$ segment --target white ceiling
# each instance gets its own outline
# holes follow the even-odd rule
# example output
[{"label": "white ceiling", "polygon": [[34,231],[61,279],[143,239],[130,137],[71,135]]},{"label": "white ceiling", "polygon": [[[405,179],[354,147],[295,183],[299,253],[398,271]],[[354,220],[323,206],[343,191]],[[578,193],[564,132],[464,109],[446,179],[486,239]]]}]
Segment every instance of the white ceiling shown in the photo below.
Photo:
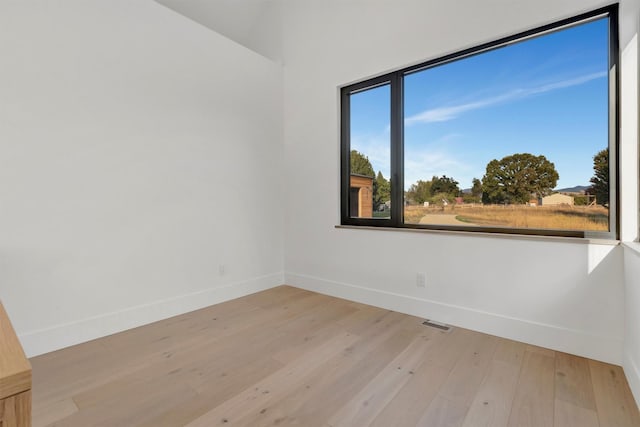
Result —
[{"label": "white ceiling", "polygon": [[[155,1],[192,20],[199,23],[236,42],[266,57],[276,61],[282,62],[282,4],[288,4],[288,0],[155,0]],[[622,27],[621,41],[623,46],[632,38],[637,24],[636,20],[640,6],[640,0],[619,0],[621,7],[621,15]],[[375,5],[377,1],[385,2],[391,0],[351,0],[364,4]],[[458,0],[462,9],[465,2],[475,2],[479,0]],[[490,4],[514,0],[485,0]],[[346,0],[319,0],[323,1],[333,1],[339,3]],[[603,0],[603,5],[610,3]],[[302,0],[291,0],[297,3]]]},{"label": "white ceiling", "polygon": [[265,47],[260,42],[258,33],[265,31],[265,25],[272,24],[263,22],[269,18],[269,9],[274,4],[274,0],[155,0],[159,3],[207,27],[244,46],[272,59],[276,59],[274,53]]}]

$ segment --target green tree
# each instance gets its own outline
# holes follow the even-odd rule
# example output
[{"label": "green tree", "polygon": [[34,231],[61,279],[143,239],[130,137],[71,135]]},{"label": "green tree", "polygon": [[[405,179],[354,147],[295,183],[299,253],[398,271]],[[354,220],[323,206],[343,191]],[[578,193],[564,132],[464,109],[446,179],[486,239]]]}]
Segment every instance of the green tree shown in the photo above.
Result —
[{"label": "green tree", "polygon": [[382,204],[390,200],[390,193],[391,187],[389,181],[385,179],[381,172],[379,171],[374,182],[374,205],[376,208]]},{"label": "green tree", "polygon": [[586,206],[588,203],[588,199],[586,195],[575,195],[574,198],[574,204],[577,206]]},{"label": "green tree", "polygon": [[556,186],[559,176],[554,164],[543,155],[537,156],[527,153],[517,153],[498,160],[492,160],[487,165],[485,174],[482,180],[483,202],[488,203],[526,203],[532,195],[543,197],[551,193],[552,189]]},{"label": "green tree", "polygon": [[479,200],[481,199],[483,191],[482,187],[482,183],[479,179],[475,178],[473,178],[472,183],[471,194]]},{"label": "green tree", "polygon": [[482,201],[482,193],[483,195],[482,186],[482,181],[477,178],[473,178],[472,182],[472,186],[469,192],[462,195],[464,203],[477,203]]},{"label": "green tree", "polygon": [[434,176],[432,180],[431,190],[431,194],[435,195],[439,193],[445,193],[453,197],[459,196],[460,191],[458,185],[459,183],[452,178],[451,178],[444,175],[439,178]]},{"label": "green tree", "polygon": [[375,177],[374,170],[367,156],[362,154],[356,150],[351,150],[350,157],[350,174],[356,174],[366,176],[373,178]]},{"label": "green tree", "polygon": [[598,152],[594,157],[594,176],[589,180],[592,184],[588,191],[596,196],[596,202],[601,205],[608,206],[609,202],[609,152],[607,148]]},{"label": "green tree", "polygon": [[432,194],[431,190],[432,182],[428,181],[419,180],[414,184],[412,184],[406,194],[407,198],[418,204],[422,204],[427,201],[430,201]]},{"label": "green tree", "polygon": [[449,203],[453,202],[456,196],[454,196],[450,193],[442,192],[438,192],[431,196],[430,200],[428,201],[434,205],[443,205],[445,201]]}]

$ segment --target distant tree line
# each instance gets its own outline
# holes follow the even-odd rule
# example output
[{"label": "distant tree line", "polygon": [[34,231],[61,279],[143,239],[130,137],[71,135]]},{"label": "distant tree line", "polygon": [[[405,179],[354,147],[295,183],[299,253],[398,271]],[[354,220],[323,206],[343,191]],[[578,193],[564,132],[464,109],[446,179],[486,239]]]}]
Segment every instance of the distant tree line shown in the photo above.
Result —
[{"label": "distant tree line", "polygon": [[419,180],[406,191],[406,198],[414,203],[421,204],[425,202],[440,204],[444,202],[450,202],[459,197],[466,203],[508,204],[528,202],[531,197],[543,197],[551,193],[556,184],[559,177],[554,165],[543,156],[537,156],[527,153],[519,153],[504,157],[500,160],[492,160],[487,164],[485,174],[481,179],[473,178],[471,190],[465,192],[461,191],[456,180],[445,175],[438,177],[434,176],[428,181]]},{"label": "distant tree line", "polygon": [[[429,180],[419,180],[410,186],[405,193],[405,199],[416,204],[438,204],[449,203],[460,197],[466,203],[505,204],[523,204],[534,198],[541,198],[551,194],[556,186],[559,176],[554,164],[542,155],[536,156],[529,153],[518,153],[501,158],[492,160],[487,165],[483,179],[473,178],[471,190],[464,192],[460,189],[458,181],[445,175],[439,177],[434,176]],[[368,158],[355,150],[351,150],[351,172],[373,178],[374,207],[389,202],[391,184],[379,170],[377,176]],[[594,175],[590,180],[592,185],[586,192],[595,196],[598,204],[609,206],[609,174],[608,149],[603,149],[594,156]],[[586,197],[576,197],[576,204],[585,204],[590,200]]]},{"label": "distant tree line", "polygon": [[419,180],[408,189],[406,193],[406,198],[418,204],[422,204],[426,202],[437,204],[441,204],[445,202],[451,202],[462,194],[457,181],[443,174],[441,177],[433,176],[432,179],[427,181]]}]

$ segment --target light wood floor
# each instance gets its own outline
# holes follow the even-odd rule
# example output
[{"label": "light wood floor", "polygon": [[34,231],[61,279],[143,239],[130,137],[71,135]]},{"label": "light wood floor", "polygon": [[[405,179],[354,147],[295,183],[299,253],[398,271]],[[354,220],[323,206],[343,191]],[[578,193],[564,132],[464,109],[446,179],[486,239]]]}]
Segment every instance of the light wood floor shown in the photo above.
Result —
[{"label": "light wood floor", "polygon": [[446,333],[422,325],[419,318],[283,286],[32,359],[34,425],[77,426],[288,426],[485,426],[566,426],[589,427],[640,426],[640,416],[621,368],[619,367],[458,328]]}]

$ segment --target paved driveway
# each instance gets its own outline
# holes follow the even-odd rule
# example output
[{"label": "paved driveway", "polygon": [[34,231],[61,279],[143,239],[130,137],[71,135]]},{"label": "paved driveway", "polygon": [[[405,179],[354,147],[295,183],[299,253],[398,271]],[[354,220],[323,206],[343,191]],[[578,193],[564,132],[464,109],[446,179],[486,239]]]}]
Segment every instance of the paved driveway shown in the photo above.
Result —
[{"label": "paved driveway", "polygon": [[427,214],[421,218],[419,224],[427,224],[450,225],[473,225],[469,223],[457,220],[455,214]]}]

